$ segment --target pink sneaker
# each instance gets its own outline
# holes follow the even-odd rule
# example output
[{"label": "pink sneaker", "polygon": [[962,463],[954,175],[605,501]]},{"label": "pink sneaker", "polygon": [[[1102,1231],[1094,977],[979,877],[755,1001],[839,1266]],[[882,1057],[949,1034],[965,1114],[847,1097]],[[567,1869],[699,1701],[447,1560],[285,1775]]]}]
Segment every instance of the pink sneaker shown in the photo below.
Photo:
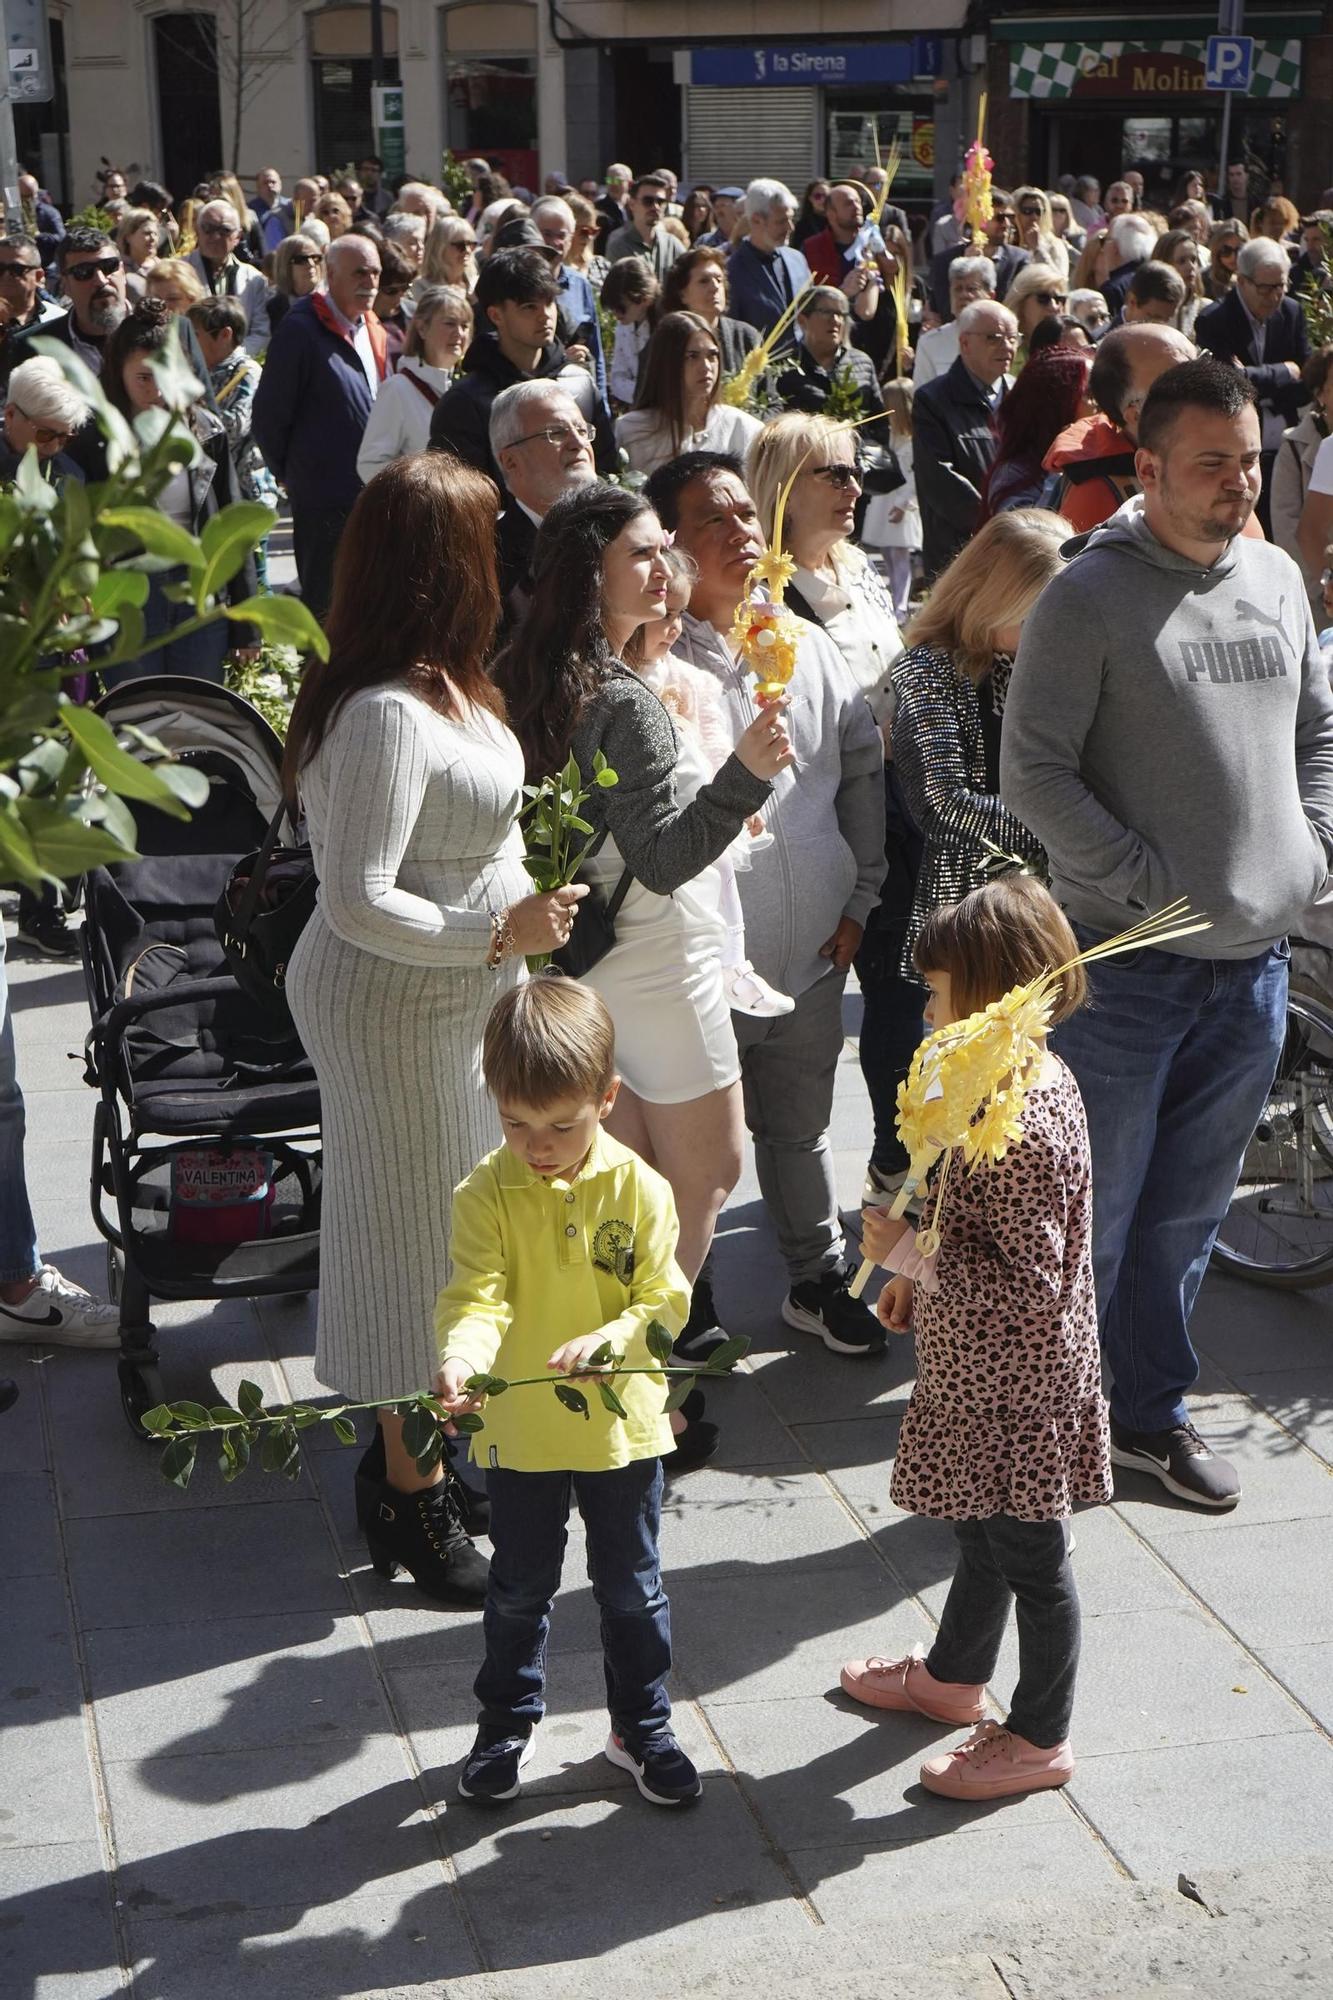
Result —
[{"label": "pink sneaker", "polygon": [[1069,1741],[1046,1749],[1035,1745],[989,1719],[980,1723],[966,1742],[943,1756],[926,1761],[920,1768],[920,1781],[926,1789],[941,1796],[964,1800],[987,1800],[1064,1786],[1074,1774],[1075,1764]]},{"label": "pink sneaker", "polygon": [[847,1663],[840,1672],[840,1683],[845,1692],[867,1706],[889,1710],[914,1712],[952,1726],[981,1721],[985,1713],[984,1685],[946,1683],[936,1679],[926,1667],[919,1645],[909,1656],[893,1661],[875,1658]]}]

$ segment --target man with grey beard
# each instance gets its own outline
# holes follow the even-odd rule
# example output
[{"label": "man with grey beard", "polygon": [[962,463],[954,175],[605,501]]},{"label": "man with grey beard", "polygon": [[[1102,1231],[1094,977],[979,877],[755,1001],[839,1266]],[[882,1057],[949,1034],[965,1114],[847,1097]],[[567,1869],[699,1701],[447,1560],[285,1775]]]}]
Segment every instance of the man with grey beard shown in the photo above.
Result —
[{"label": "man with grey beard", "polygon": [[[70,230],[59,244],[58,292],[70,302],[68,310],[10,341],[5,358],[8,371],[34,356],[31,340],[38,338],[58,341],[72,349],[94,374],[100,375],[106,339],[127,315],[126,284],[123,262],[111,239],[96,229],[82,227]],[[69,445],[69,454],[90,482],[106,478],[105,445],[97,425],[84,425]]]}]

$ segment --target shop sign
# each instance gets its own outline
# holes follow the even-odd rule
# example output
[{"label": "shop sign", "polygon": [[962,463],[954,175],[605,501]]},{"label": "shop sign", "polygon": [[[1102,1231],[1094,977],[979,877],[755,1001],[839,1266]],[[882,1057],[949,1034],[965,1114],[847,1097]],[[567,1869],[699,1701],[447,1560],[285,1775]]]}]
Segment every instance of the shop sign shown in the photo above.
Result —
[{"label": "shop sign", "polygon": [[914,118],[912,126],[911,155],[916,164],[926,171],[933,171],[935,160],[935,123],[933,119]]},{"label": "shop sign", "polygon": [[[1207,90],[1206,39],[1110,41],[1094,44],[1074,41],[1014,46],[1009,60],[1010,98],[1077,99],[1203,95]],[[1301,71],[1301,39],[1292,39],[1255,40],[1249,95],[1254,98],[1288,98],[1299,92]]]},{"label": "shop sign", "polygon": [[897,42],[848,44],[770,45],[743,48],[715,47],[690,50],[689,82],[693,85],[743,87],[906,85],[919,77],[934,77],[939,67],[941,44],[937,37],[917,37]]}]

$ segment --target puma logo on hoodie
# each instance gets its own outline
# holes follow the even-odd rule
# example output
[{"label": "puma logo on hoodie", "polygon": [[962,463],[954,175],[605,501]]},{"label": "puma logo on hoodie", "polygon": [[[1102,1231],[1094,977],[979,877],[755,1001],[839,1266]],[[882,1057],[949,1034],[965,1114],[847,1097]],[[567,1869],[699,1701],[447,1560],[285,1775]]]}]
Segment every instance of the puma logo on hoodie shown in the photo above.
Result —
[{"label": "puma logo on hoodie", "polygon": [[[1282,636],[1266,636],[1224,641],[1180,641],[1180,651],[1187,678],[1192,683],[1206,679],[1215,685],[1286,677],[1288,670]],[[1235,609],[1238,616],[1252,619],[1270,628],[1272,634],[1285,635],[1286,594],[1279,598],[1276,617],[1244,598],[1236,598]]]}]

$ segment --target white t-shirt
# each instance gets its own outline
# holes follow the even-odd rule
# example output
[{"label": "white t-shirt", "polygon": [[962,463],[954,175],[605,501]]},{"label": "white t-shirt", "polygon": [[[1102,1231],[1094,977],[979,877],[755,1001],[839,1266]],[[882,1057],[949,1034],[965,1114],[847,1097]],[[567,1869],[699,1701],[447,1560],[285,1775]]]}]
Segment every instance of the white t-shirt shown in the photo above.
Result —
[{"label": "white t-shirt", "polygon": [[1308,491],[1324,495],[1333,494],[1333,435],[1322,441],[1314,460]]}]

